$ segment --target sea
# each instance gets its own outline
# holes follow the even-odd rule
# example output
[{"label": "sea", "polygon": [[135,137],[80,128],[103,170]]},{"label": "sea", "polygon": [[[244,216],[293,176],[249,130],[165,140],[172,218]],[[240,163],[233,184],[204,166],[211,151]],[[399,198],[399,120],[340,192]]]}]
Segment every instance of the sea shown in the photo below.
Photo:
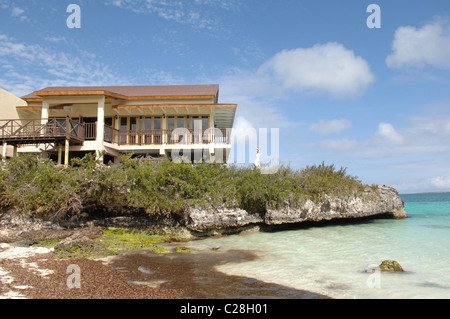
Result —
[{"label": "sea", "polygon": [[[227,262],[215,266],[215,270],[231,276],[240,276],[295,289],[300,289],[334,298],[353,299],[406,298],[450,299],[450,193],[401,194],[408,218],[399,220],[389,219],[375,219],[354,223],[333,223],[322,226],[311,226],[285,230],[234,235],[189,242],[185,245],[200,252],[225,251],[250,251],[258,257],[247,261]],[[401,273],[380,272],[377,267],[384,260],[396,260],[405,271]]]}]

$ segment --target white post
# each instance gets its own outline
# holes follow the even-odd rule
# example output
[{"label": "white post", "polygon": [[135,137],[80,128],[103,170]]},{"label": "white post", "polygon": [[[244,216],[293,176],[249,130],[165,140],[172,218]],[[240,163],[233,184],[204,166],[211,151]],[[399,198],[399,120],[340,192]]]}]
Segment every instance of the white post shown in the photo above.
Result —
[{"label": "white post", "polygon": [[42,103],[41,120],[41,124],[45,125],[48,121],[49,115],[49,105],[45,98],[44,98]]},{"label": "white post", "polygon": [[64,166],[67,167],[69,166],[69,152],[70,144],[69,139],[66,139],[65,142],[65,147]]},{"label": "white post", "polygon": [[[97,131],[96,140],[97,148],[97,152],[101,152],[103,150],[104,132],[104,127],[105,119],[104,121],[105,109],[104,111],[105,103],[105,96],[102,96],[99,100],[98,104],[97,123]],[[95,155],[98,156],[98,153]],[[101,157],[98,158],[101,159]]]},{"label": "white post", "polygon": [[5,142],[3,143],[2,156],[2,161],[4,162],[6,161],[7,147],[7,143]]}]

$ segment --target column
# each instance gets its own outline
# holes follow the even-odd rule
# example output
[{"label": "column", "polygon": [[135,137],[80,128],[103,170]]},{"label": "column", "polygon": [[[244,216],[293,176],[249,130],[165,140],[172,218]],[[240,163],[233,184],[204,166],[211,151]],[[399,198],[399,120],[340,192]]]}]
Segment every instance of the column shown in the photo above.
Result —
[{"label": "column", "polygon": [[69,166],[69,153],[70,143],[68,139],[66,139],[65,142],[65,147],[64,162],[64,166],[67,167]]},{"label": "column", "polygon": [[5,142],[3,143],[2,156],[2,161],[4,162],[6,161],[7,147],[7,143]]},{"label": "column", "polygon": [[58,165],[62,165],[62,152],[63,146],[60,144],[58,144]]},{"label": "column", "polygon": [[102,156],[99,156],[99,152],[102,152],[103,148],[104,134],[104,125],[105,121],[104,120],[105,112],[104,107],[105,109],[105,96],[101,96],[98,103],[97,122],[97,134],[96,138],[97,150],[96,158],[97,156],[99,160],[102,160]]},{"label": "column", "polygon": [[45,125],[48,121],[49,115],[49,105],[45,98],[44,98],[42,103],[41,120],[41,124]]}]

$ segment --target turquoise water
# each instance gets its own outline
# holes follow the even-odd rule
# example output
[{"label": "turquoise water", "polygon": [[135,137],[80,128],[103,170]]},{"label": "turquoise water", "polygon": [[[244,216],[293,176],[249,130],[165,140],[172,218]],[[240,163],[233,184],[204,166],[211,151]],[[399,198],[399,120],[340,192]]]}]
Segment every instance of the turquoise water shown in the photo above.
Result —
[{"label": "turquoise water", "polygon": [[[210,251],[214,247],[220,247],[219,251],[230,249],[253,250],[259,257],[256,261],[241,263],[230,263],[216,267],[225,274],[245,276],[323,294],[337,298],[450,298],[450,193],[440,194],[428,194],[400,195],[405,203],[405,209],[409,218],[401,220],[379,219],[356,224],[332,225],[266,233],[256,233],[195,241],[188,244],[193,248]],[[396,260],[404,267],[405,273],[380,273],[371,269],[386,259]]]}]

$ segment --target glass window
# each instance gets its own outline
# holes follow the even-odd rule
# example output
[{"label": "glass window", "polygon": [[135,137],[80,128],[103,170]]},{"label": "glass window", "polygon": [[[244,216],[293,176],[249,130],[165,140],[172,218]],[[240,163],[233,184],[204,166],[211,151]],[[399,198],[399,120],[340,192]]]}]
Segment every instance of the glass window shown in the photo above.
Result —
[{"label": "glass window", "polygon": [[145,125],[144,129],[146,130],[150,130],[152,129],[151,125],[152,119],[151,117],[145,117],[145,122],[144,126]]},{"label": "glass window", "polygon": [[168,130],[173,130],[175,127],[175,118],[173,116],[169,116],[171,117],[168,117]]},{"label": "glass window", "polygon": [[154,120],[154,125],[153,129],[156,130],[160,130],[161,128],[161,117],[155,117]]},{"label": "glass window", "polygon": [[184,117],[177,117],[177,128],[183,128],[184,126]]},{"label": "glass window", "polygon": [[202,129],[205,130],[209,128],[209,118],[207,117],[202,117]]},{"label": "glass window", "polygon": [[201,129],[201,121],[200,121],[198,116],[193,116],[192,119],[193,125],[193,129],[196,130]]},{"label": "glass window", "polygon": [[107,117],[103,120],[105,120],[105,125],[111,126],[113,125],[113,121],[112,117]]},{"label": "glass window", "polygon": [[130,130],[137,130],[137,121],[136,117],[130,117]]},{"label": "glass window", "polygon": [[127,118],[125,117],[121,117],[120,124],[120,130],[127,130]]}]

